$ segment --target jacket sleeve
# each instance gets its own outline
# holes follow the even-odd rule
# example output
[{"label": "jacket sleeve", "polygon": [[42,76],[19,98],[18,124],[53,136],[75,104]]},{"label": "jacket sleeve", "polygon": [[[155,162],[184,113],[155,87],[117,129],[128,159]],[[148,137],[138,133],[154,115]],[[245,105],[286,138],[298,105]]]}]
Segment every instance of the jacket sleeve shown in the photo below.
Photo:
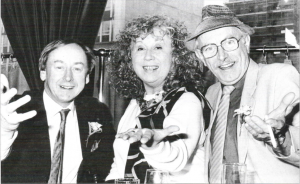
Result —
[{"label": "jacket sleeve", "polygon": [[[281,101],[284,97],[284,96],[290,92],[291,92],[295,93],[294,102],[299,98],[300,85],[299,87],[299,74],[295,68],[293,66],[289,65],[283,65],[279,72],[277,72],[276,77],[277,77],[276,82],[274,99],[274,108],[278,107]],[[291,126],[289,126],[289,132],[291,136],[291,140],[292,146],[291,145],[290,155],[286,157],[277,157],[282,160],[290,163],[294,165],[299,166],[300,154],[300,147],[299,142],[300,138],[299,133],[300,135],[299,124],[299,108],[297,109],[296,110],[297,106],[296,107],[286,118],[286,123]]]},{"label": "jacket sleeve", "polygon": [[204,126],[202,110],[201,102],[199,100],[194,94],[190,93],[184,93],[179,99],[174,106],[171,112],[165,119],[163,124],[164,128],[168,127],[172,125],[176,125],[181,129],[177,132],[173,132],[173,136],[178,137],[174,140],[170,141],[162,141],[158,146],[153,149],[147,149],[140,148],[144,155],[148,163],[155,168],[169,171],[174,172],[182,170],[187,164],[189,159],[198,145],[201,135],[204,136]]},{"label": "jacket sleeve", "polygon": [[[11,148],[14,142],[18,135],[18,130],[12,131],[7,131],[3,128],[1,126],[1,161],[5,160],[9,155],[10,153]],[[10,101],[15,101],[20,98],[24,96],[25,95],[17,95]],[[5,123],[3,119],[1,117],[1,124],[4,123]],[[25,107],[20,107],[23,108]]]},{"label": "jacket sleeve", "polygon": [[[5,160],[9,155],[10,150],[12,145],[13,145],[14,142],[17,137],[18,133],[18,131],[7,132],[1,128],[1,161]],[[1,123],[3,123],[2,121]]]},{"label": "jacket sleeve", "polygon": [[[124,171],[127,160],[127,154],[130,146],[129,142],[122,139],[115,139],[113,144],[114,148],[114,158],[109,175],[107,176],[106,181],[113,180],[119,178],[123,178],[124,176]],[[136,101],[137,100],[132,99],[129,104],[120,121],[118,125],[118,133],[120,133],[126,131],[130,128],[131,128],[135,127],[136,123],[136,118],[139,113],[140,113],[140,109]]]}]

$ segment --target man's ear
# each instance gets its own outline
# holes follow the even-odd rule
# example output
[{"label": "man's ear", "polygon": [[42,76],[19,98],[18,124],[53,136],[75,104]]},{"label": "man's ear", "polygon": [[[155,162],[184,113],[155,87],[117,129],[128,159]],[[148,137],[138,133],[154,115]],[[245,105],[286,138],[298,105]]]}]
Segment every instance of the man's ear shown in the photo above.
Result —
[{"label": "man's ear", "polygon": [[44,70],[42,71],[40,71],[40,79],[43,81],[47,80],[46,79],[46,71]]},{"label": "man's ear", "polygon": [[196,55],[199,59],[204,65],[205,66],[207,66],[206,62],[200,50],[201,49],[195,49],[195,53]]},{"label": "man's ear", "polygon": [[250,52],[250,37],[251,36],[248,35],[244,36],[244,43],[247,49],[248,55]]},{"label": "man's ear", "polygon": [[86,78],[85,82],[86,80],[86,84],[88,84],[90,79],[89,78],[89,74],[87,74]]}]

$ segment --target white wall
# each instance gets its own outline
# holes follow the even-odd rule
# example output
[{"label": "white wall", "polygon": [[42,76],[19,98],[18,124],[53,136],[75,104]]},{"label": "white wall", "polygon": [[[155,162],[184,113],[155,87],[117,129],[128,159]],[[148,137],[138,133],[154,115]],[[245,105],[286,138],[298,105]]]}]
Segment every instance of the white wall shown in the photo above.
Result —
[{"label": "white wall", "polygon": [[126,0],[126,21],[136,17],[146,15],[165,15],[184,22],[187,27],[189,32],[193,32],[200,21],[201,15],[201,10],[203,6],[204,1],[200,0]]}]

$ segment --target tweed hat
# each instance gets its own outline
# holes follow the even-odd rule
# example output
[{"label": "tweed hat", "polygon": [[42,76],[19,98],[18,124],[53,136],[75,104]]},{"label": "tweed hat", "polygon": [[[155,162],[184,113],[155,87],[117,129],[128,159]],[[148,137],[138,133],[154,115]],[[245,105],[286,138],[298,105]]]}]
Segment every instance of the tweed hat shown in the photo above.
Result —
[{"label": "tweed hat", "polygon": [[197,27],[193,35],[185,41],[189,41],[195,39],[202,34],[209,31],[220,28],[225,27],[237,27],[250,35],[254,33],[254,29],[245,24],[238,19],[235,15],[229,8],[225,6],[215,5],[208,5],[202,8],[202,19],[198,26]]}]

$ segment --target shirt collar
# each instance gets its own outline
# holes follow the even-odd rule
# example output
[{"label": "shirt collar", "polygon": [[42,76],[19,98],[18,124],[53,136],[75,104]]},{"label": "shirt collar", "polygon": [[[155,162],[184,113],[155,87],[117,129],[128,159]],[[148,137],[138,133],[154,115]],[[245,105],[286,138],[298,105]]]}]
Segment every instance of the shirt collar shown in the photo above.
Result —
[{"label": "shirt collar", "polygon": [[236,87],[234,88],[239,90],[242,89],[244,84],[246,75],[244,73],[244,75],[237,83],[232,86]]},{"label": "shirt collar", "polygon": [[[233,85],[231,85],[235,87],[234,91],[235,90],[242,90],[243,88],[246,76],[246,71],[244,75],[237,83],[236,83]],[[221,84],[222,90],[224,89],[222,88],[226,85]]]},{"label": "shirt collar", "polygon": [[52,117],[56,115],[60,110],[61,112],[61,109],[68,109],[66,108],[70,109],[70,114],[71,112],[73,116],[74,115],[75,109],[74,101],[73,101],[65,108],[62,107],[53,100],[45,91],[44,89],[43,95],[43,99],[46,112],[48,117]]}]

